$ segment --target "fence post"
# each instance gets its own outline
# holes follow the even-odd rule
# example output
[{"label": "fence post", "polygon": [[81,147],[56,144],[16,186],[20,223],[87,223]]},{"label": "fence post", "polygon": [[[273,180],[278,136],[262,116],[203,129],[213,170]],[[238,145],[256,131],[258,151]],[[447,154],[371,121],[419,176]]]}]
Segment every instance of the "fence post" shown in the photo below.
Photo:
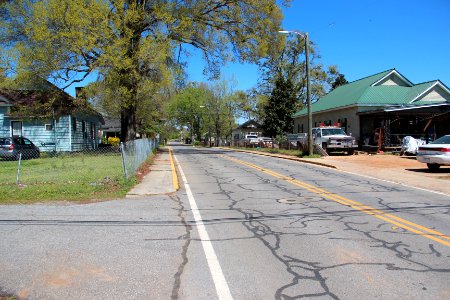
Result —
[{"label": "fence post", "polygon": [[21,162],[22,154],[20,151],[19,156],[18,167],[16,179],[16,184],[19,185],[19,183],[20,170]]},{"label": "fence post", "polygon": [[124,147],[124,143],[122,142],[120,143],[120,147],[121,153],[122,163],[124,174],[126,181],[128,178],[128,176],[126,168],[125,159]]}]

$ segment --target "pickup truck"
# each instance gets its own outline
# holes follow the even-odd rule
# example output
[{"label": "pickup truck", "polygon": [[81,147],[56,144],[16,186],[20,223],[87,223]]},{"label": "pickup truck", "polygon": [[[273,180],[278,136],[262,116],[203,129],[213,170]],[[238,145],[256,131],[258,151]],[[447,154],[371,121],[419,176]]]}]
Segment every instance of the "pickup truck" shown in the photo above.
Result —
[{"label": "pickup truck", "polygon": [[355,138],[346,134],[342,128],[333,126],[327,126],[321,127],[312,128],[312,132],[313,140],[314,144],[320,145],[324,150],[328,152],[337,151],[344,151],[351,155],[354,153],[358,146]]},{"label": "pickup truck", "polygon": [[[326,152],[339,151],[344,151],[351,155],[353,154],[355,150],[358,146],[355,138],[346,134],[342,128],[334,126],[326,126],[320,127],[312,128],[312,133],[313,143],[318,145],[322,147]],[[298,133],[296,134],[288,134],[287,138],[289,142],[294,143],[300,144],[307,145],[308,140],[307,133]]]}]

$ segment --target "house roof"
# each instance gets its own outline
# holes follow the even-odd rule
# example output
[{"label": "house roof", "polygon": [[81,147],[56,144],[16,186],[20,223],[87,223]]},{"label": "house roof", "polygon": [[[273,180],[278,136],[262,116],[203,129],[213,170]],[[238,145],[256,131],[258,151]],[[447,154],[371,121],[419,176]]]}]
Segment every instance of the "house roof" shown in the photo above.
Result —
[{"label": "house roof", "polygon": [[106,117],[104,118],[105,122],[100,128],[101,130],[109,132],[120,132],[121,128],[121,123],[120,118],[110,118]]},{"label": "house roof", "polygon": [[74,98],[65,92],[54,86],[49,83],[44,89],[0,89],[0,106],[13,106],[9,115],[24,117],[34,117],[55,115],[56,116],[75,114],[80,115],[89,115],[97,117],[103,124],[104,122],[103,117],[84,99]]},{"label": "house roof", "polygon": [[12,105],[9,100],[0,94],[0,106],[10,106]]},{"label": "house roof", "polygon": [[253,128],[258,129],[262,127],[263,126],[254,120],[249,120],[245,122],[237,127],[237,129],[244,129]]},{"label": "house roof", "polygon": [[[436,86],[440,87],[450,95],[450,90],[438,80],[423,83],[415,85],[394,69],[390,69],[355,81],[339,87],[327,94],[312,105],[312,109],[313,113],[351,106],[391,106],[393,105],[402,106],[438,103],[442,103],[442,100],[428,100],[424,101],[420,98],[430,91]],[[294,113],[294,117],[305,115],[308,113],[306,108]],[[386,84],[382,83],[389,79],[393,79],[392,83]]]}]

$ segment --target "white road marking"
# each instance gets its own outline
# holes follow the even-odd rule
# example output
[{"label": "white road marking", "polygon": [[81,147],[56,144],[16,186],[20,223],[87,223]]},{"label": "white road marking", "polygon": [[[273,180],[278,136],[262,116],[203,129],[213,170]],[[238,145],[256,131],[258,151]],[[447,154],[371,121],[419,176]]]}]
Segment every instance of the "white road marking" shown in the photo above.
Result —
[{"label": "white road marking", "polygon": [[[445,193],[431,190],[410,185],[403,183],[393,181],[379,178],[368,175],[364,175],[359,173],[355,173],[350,171],[345,171],[341,169],[337,168],[329,168],[331,167],[315,164],[314,164],[303,161],[291,160],[293,161],[314,167],[317,167],[329,169],[343,173],[345,173],[361,177],[366,178],[397,185],[403,186],[405,187],[423,191],[449,197],[450,195],[449,195]],[[274,157],[280,159],[286,160],[285,158],[281,157],[270,156],[262,154],[256,153],[248,153],[255,156],[263,156]],[[231,152],[237,152],[232,150],[227,150]],[[228,149],[223,149],[226,150]]]},{"label": "white road marking", "polygon": [[444,193],[427,189],[413,186],[402,183],[384,179],[382,179],[370,176],[371,175],[364,175],[347,171],[336,169],[337,170],[340,172],[358,176],[365,178],[376,180],[392,184],[394,184],[406,187],[423,191],[440,195],[449,197],[449,195]]},{"label": "white road marking", "polygon": [[179,169],[181,177],[183,181],[189,202],[194,218],[198,232],[203,248],[212,277],[214,282],[217,294],[219,299],[233,299],[226,280],[216,254],[213,247],[206,229],[203,222],[200,212],[187,180],[180,164],[176,156],[173,155]]}]

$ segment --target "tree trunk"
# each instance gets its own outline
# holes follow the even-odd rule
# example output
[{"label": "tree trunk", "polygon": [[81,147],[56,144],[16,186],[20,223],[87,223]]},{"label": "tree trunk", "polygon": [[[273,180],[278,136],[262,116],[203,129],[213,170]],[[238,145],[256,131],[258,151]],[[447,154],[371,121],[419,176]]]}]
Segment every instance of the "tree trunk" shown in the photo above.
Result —
[{"label": "tree trunk", "polygon": [[122,108],[121,115],[121,132],[120,137],[121,141],[125,142],[130,140],[134,140],[136,136],[136,112],[134,104],[129,106],[125,108]]}]

